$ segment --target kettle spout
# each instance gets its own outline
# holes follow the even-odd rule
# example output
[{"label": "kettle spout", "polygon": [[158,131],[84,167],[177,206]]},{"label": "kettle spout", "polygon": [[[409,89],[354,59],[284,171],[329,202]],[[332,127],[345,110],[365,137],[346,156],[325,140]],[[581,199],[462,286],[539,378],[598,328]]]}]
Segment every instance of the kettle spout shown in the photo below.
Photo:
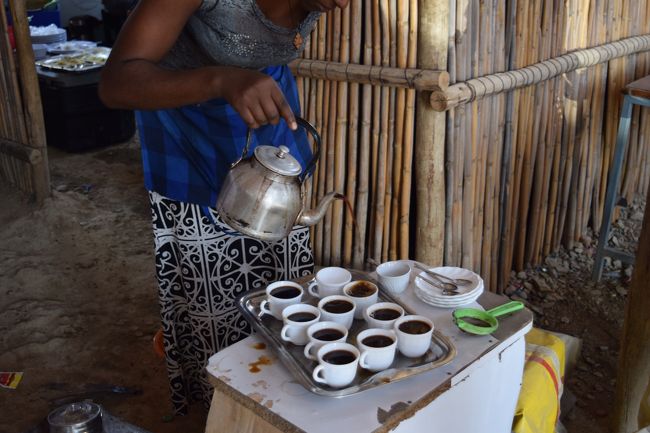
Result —
[{"label": "kettle spout", "polygon": [[322,220],[326,212],[328,207],[334,199],[343,199],[346,197],[343,195],[335,192],[331,192],[326,194],[316,208],[308,210],[303,210],[300,214],[297,220],[298,225],[308,226],[312,226]]}]

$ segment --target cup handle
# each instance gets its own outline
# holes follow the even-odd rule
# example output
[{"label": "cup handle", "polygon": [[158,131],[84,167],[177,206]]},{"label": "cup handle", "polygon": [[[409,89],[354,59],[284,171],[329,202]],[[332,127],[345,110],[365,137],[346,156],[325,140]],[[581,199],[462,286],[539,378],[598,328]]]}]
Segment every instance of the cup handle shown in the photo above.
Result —
[{"label": "cup handle", "polygon": [[311,354],[311,350],[314,346],[314,342],[310,342],[305,346],[304,351],[304,355],[307,359],[316,360],[317,358],[313,355]]},{"label": "cup handle", "polygon": [[363,368],[368,368],[368,364],[366,363],[366,359],[368,355],[369,352],[367,351],[363,351],[365,352],[362,352],[359,358],[359,365]]},{"label": "cup handle", "polygon": [[289,331],[291,328],[291,326],[287,324],[285,324],[282,329],[281,332],[281,338],[285,341],[292,342],[292,340],[290,336],[289,335]]},{"label": "cup handle", "polygon": [[314,370],[312,375],[314,380],[319,383],[327,384],[326,380],[320,376],[320,372],[323,371],[324,367],[323,365],[319,364]]},{"label": "cup handle", "polygon": [[308,287],[308,291],[312,296],[316,297],[320,297],[316,289],[318,287],[318,283],[315,281],[314,281],[310,283]]},{"label": "cup handle", "polygon": [[272,315],[271,311],[269,310],[268,305],[269,304],[268,300],[263,300],[260,304],[260,309],[262,313]]}]

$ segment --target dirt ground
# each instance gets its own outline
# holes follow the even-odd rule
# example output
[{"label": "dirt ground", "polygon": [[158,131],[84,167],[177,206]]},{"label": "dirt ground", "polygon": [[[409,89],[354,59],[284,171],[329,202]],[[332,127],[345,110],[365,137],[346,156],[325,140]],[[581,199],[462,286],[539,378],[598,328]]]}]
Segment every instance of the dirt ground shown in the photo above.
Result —
[{"label": "dirt ground", "polygon": [[[70,399],[93,398],[115,415],[151,432],[202,432],[206,413],[197,405],[188,416],[169,420],[170,408],[164,363],[152,350],[152,336],[159,327],[158,306],[153,271],[152,242],[147,197],[143,187],[138,145],[136,141],[77,155],[49,149],[53,194],[42,209],[28,203],[26,198],[5,185],[0,185],[0,291],[0,371],[24,371],[24,377],[17,390],[0,390],[0,433],[24,433],[41,421],[51,409]],[[589,281],[594,245],[593,237],[588,237],[571,251],[562,250],[547,259],[544,266],[514,274],[506,292],[514,298],[524,299],[536,313],[536,325],[577,336],[583,340],[583,353],[573,374],[568,379],[568,388],[576,397],[575,407],[562,416],[570,433],[605,433],[614,392],[618,342],[630,272],[619,263],[609,263],[602,283]],[[634,201],[617,226],[617,243],[633,250],[640,228],[643,203]]]}]

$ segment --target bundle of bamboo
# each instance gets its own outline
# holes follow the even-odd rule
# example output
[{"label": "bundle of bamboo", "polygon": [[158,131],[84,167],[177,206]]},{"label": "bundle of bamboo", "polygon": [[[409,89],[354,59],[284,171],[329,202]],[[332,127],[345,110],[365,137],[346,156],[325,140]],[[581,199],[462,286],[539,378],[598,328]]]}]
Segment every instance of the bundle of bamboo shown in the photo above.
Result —
[{"label": "bundle of bamboo", "polygon": [[[312,77],[300,79],[302,103],[307,116],[323,132],[325,152],[310,192],[314,201],[330,188],[344,192],[354,207],[357,226],[339,204],[313,232],[317,263],[362,266],[367,257],[382,261],[411,255],[433,264],[444,263],[468,267],[482,274],[491,291],[500,289],[512,270],[537,263],[562,243],[570,246],[584,234],[588,226],[599,228],[608,173],[617,126],[621,89],[625,83],[650,72],[650,7],[650,0],[578,0],[556,1],[456,0],[446,1],[367,0],[351,3],[351,9],[323,17],[303,60],[293,65],[297,74]],[[645,193],[650,178],[649,115],[636,110],[622,191],[629,199],[636,192]],[[433,92],[430,102],[438,109],[450,109],[445,115],[431,112],[414,91],[382,87],[376,84],[422,89],[438,80],[440,90]],[[414,78],[415,72],[398,70],[416,67],[421,71],[448,69],[451,86],[445,90],[445,75],[435,72],[423,85]],[[418,199],[411,207],[411,190]],[[411,178],[415,168],[417,181]]]},{"label": "bundle of bamboo", "polygon": [[[417,0],[366,0],[351,3],[349,8],[323,16],[305,51],[304,58],[291,65],[298,76],[299,91],[305,117],[323,134],[323,156],[308,190],[314,203],[328,190],[335,190],[346,195],[353,212],[345,212],[342,204],[338,203],[328,212],[324,221],[313,229],[314,252],[318,263],[362,267],[369,256],[378,261],[407,257],[409,253],[410,198],[414,132],[415,102],[415,88],[446,88],[449,75],[445,72],[416,70]],[[400,89],[385,87],[381,84],[405,87]]]},{"label": "bundle of bamboo", "polygon": [[[456,18],[452,22],[449,73],[453,84],[445,91],[433,92],[432,102],[438,110],[458,107],[448,112],[446,165],[447,176],[445,261],[450,264],[461,264],[482,274],[492,290],[498,290],[509,277],[511,270],[538,263],[563,242],[568,246],[579,240],[590,224],[595,229],[599,228],[606,182],[617,127],[621,90],[625,83],[650,72],[649,55],[643,52],[650,49],[650,2],[621,0],[570,0],[563,2],[544,0],[507,2],[500,0],[472,2],[458,0],[453,3]],[[648,183],[648,120],[636,112],[623,190],[629,199],[634,192],[645,193]],[[458,104],[475,100],[466,107]]]},{"label": "bundle of bamboo", "polygon": [[13,0],[9,2],[12,14],[13,28],[17,47],[15,56],[9,42],[6,11],[4,7],[0,7],[0,61],[1,67],[0,72],[0,178],[33,195],[40,203],[49,193],[49,172],[46,159],[45,129],[31,43],[24,2]]}]

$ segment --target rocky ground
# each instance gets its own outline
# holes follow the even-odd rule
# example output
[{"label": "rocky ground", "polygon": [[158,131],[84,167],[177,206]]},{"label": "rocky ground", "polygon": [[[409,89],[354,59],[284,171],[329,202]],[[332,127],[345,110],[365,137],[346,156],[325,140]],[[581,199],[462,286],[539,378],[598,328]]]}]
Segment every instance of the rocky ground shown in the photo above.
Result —
[{"label": "rocky ground", "polygon": [[[52,408],[68,399],[93,398],[114,414],[152,432],[202,432],[206,413],[197,407],[186,417],[171,419],[164,363],[153,352],[151,339],[158,326],[158,308],[153,271],[152,244],[147,198],[142,183],[138,143],[135,141],[77,155],[50,149],[53,195],[41,209],[7,186],[0,186],[0,308],[0,371],[24,371],[24,378],[16,391],[0,390],[0,433],[24,433],[43,419]],[[536,325],[582,338],[582,356],[568,380],[568,389],[577,397],[575,407],[562,416],[570,433],[605,432],[614,392],[618,346],[630,269],[610,260],[601,283],[590,280],[595,242],[591,235],[570,251],[562,250],[546,259],[544,266],[514,274],[506,291],[515,299],[523,299],[536,314]],[[637,199],[623,214],[616,226],[614,242],[628,250],[635,250],[645,203]]]},{"label": "rocky ground", "polygon": [[[567,376],[568,408],[561,416],[569,432],[605,433],[609,430],[608,418],[611,412],[614,398],[620,334],[622,330],[626,297],[633,269],[617,260],[606,258],[602,279],[596,282],[591,279],[597,240],[593,233],[588,233],[570,251],[563,248],[546,258],[543,265],[513,274],[505,293],[513,299],[524,301],[535,314],[535,326],[579,337],[582,342],[581,352],[577,363]],[[637,198],[628,207],[622,208],[620,217],[614,225],[610,237],[610,246],[631,253],[635,252],[644,216],[645,200]]]}]

